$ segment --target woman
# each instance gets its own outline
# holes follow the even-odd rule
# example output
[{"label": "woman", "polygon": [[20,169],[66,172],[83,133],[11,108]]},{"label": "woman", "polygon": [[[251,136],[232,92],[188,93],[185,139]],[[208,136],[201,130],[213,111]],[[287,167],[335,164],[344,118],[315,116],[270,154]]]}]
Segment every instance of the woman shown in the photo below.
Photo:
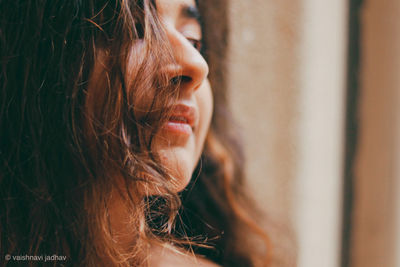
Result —
[{"label": "woman", "polygon": [[[229,113],[226,109],[223,59],[226,53],[226,1],[201,1],[197,4],[192,0],[128,1],[124,0],[82,1],[75,0],[27,1],[0,1],[1,83],[0,114],[0,199],[1,250],[10,255],[66,255],[66,261],[46,261],[49,265],[86,266],[242,266],[266,265],[265,256],[249,244],[246,236],[253,233],[266,242],[267,238],[244,211],[246,199],[243,193],[242,156],[229,124]],[[43,262],[28,260],[23,265],[42,266]],[[20,263],[14,257],[3,265]]]}]

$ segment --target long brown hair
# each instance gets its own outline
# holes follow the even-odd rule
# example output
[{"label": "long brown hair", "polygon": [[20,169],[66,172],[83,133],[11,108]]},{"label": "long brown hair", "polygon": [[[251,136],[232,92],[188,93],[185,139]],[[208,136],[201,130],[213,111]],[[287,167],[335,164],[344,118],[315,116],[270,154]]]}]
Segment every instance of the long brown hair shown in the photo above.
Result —
[{"label": "long brown hair", "polygon": [[[173,242],[177,245],[189,248],[224,266],[253,266],[263,257],[250,247],[243,247],[244,233],[255,233],[268,244],[268,238],[243,210],[246,201],[243,189],[243,159],[241,149],[233,130],[226,99],[226,67],[224,61],[226,55],[228,34],[226,1],[202,1],[198,3],[203,15],[204,54],[210,66],[210,81],[214,89],[215,111],[203,153],[189,186],[179,195],[175,193],[171,185],[168,171],[161,165],[156,153],[151,150],[154,135],[168,116],[168,106],[177,98],[177,87],[161,69],[173,59],[158,18],[155,4],[149,0],[133,1],[121,0],[0,1],[0,48],[1,52],[0,93],[0,250],[11,255],[66,255],[68,260],[62,264],[73,266],[102,266],[106,257],[113,266],[139,266],[144,264],[148,240],[156,238]],[[114,190],[119,192],[130,213],[131,233],[136,239],[132,247],[122,249],[116,244],[110,224],[108,203]],[[147,115],[140,121],[135,113],[135,105],[144,94],[152,96],[153,101],[144,111]],[[151,184],[162,189],[162,196],[140,198],[143,184]],[[100,55],[104,67],[94,84],[89,81]],[[132,44],[139,41],[144,44],[139,54],[131,50]],[[219,27],[211,26],[211,21],[217,18],[215,10],[219,10]],[[135,57],[134,65],[127,68],[128,57]],[[117,177],[122,180],[123,188],[116,184]]]}]

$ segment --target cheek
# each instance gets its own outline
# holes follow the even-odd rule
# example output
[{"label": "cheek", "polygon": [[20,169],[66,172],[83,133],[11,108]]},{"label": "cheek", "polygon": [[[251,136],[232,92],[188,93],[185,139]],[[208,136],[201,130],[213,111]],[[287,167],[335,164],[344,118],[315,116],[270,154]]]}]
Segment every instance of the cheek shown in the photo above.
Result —
[{"label": "cheek", "polygon": [[213,96],[210,84],[208,80],[207,79],[204,90],[201,92],[202,96],[201,95],[201,100],[199,101],[200,111],[204,118],[207,130],[208,132],[209,125],[210,125],[213,112]]},{"label": "cheek", "polygon": [[206,137],[210,126],[213,110],[213,97],[210,85],[207,80],[194,94],[194,99],[197,105],[200,116],[199,119],[199,123],[193,135],[186,142],[176,145],[166,144],[162,142],[162,135],[156,140],[154,148],[158,151],[162,164],[167,168],[176,179],[171,183],[174,183],[177,191],[183,190],[189,182],[203,150]]},{"label": "cheek", "polygon": [[202,151],[205,139],[209,129],[213,112],[213,97],[211,87],[208,80],[207,80],[202,88],[199,88],[199,91],[197,93],[197,99],[200,115],[201,113],[201,120],[199,124],[199,129],[197,141],[198,142],[197,146],[199,157]]},{"label": "cheek", "polygon": [[207,79],[206,85],[207,83],[207,90],[206,103],[208,103],[207,108],[207,109],[209,113],[209,121],[210,123],[213,112],[213,100],[214,102],[211,86],[208,80]]}]

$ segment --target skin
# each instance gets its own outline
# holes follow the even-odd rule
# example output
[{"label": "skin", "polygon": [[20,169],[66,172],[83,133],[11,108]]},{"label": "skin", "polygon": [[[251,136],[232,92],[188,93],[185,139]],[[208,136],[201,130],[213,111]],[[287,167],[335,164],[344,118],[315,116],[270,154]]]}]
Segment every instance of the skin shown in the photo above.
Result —
[{"label": "skin", "polygon": [[189,182],[201,154],[212,116],[213,99],[210,84],[207,78],[209,69],[206,62],[200,53],[196,46],[202,38],[200,25],[196,18],[191,17],[186,14],[187,7],[195,7],[194,1],[190,0],[160,0],[156,2],[160,18],[163,23],[167,37],[170,43],[176,62],[175,66],[167,66],[172,76],[178,73],[185,77],[180,84],[178,104],[182,104],[191,106],[197,111],[198,117],[193,128],[193,132],[190,136],[176,134],[165,131],[161,131],[155,140],[154,148],[160,155],[162,164],[169,169],[174,178],[173,182],[177,191],[182,190]]},{"label": "skin", "polygon": [[[190,10],[197,10],[194,0],[157,0],[156,4],[159,17],[162,23],[176,63],[165,66],[164,72],[168,74],[170,81],[180,76],[184,77],[179,85],[179,96],[176,103],[192,107],[198,115],[190,135],[179,134],[163,129],[156,134],[152,146],[152,150],[157,152],[163,165],[171,176],[170,182],[176,192],[183,190],[189,182],[200,157],[209,127],[212,115],[213,101],[212,91],[207,76],[209,71],[208,64],[200,53],[198,46],[201,42],[202,34],[200,23]],[[90,93],[87,97],[88,116],[91,110],[96,110],[96,99],[104,94],[97,88],[102,88],[101,84],[107,82],[104,77],[104,56],[100,50],[93,72],[90,84]],[[142,96],[136,99],[135,108],[135,115],[140,119],[151,104],[152,100],[151,96]],[[131,55],[128,62],[127,87],[130,88],[129,65],[134,66],[140,56],[143,43],[139,39],[131,49]],[[146,188],[142,189],[143,195],[159,194],[158,188]]]},{"label": "skin", "polygon": [[161,267],[193,267],[191,266],[200,267],[217,267],[220,266],[200,256],[195,256],[184,251],[178,249],[167,244],[161,245],[153,245],[148,260],[148,266]]},{"label": "skin", "polygon": [[[190,135],[178,134],[162,129],[156,134],[152,148],[159,154],[161,162],[169,171],[173,178],[171,182],[177,192],[183,190],[189,182],[200,157],[209,128],[212,116],[213,98],[211,88],[207,76],[209,71],[207,63],[200,53],[198,45],[202,37],[201,27],[197,19],[187,13],[188,7],[195,7],[195,2],[191,0],[157,0],[156,4],[158,13],[162,22],[176,62],[172,65],[165,67],[172,80],[177,74],[185,77],[179,85],[179,96],[177,103],[193,107],[198,115]],[[168,245],[155,242],[150,248],[147,260],[150,266],[176,267],[185,266],[200,266],[207,267],[218,266],[207,260]],[[115,238],[121,246],[128,248],[130,244],[134,243],[128,235],[127,222],[129,217],[126,211],[127,210],[117,193],[112,195],[110,203],[110,210],[111,226],[116,234]],[[147,194],[157,194],[154,189],[147,189]],[[141,103],[144,107],[149,103]],[[134,50],[141,47],[133,47]],[[132,56],[130,60],[135,60]],[[96,67],[94,73],[96,74]]]},{"label": "skin", "polygon": [[[156,137],[154,149],[160,154],[162,163],[169,169],[175,178],[176,186],[176,191],[182,190],[189,182],[202,152],[204,143],[210,124],[212,113],[213,100],[210,84],[207,78],[208,72],[208,65],[196,47],[196,41],[202,40],[200,23],[195,18],[191,18],[184,15],[184,11],[185,7],[190,6],[194,7],[195,3],[191,0],[159,0],[156,2],[159,15],[164,25],[167,36],[172,48],[177,64],[171,67],[171,73],[176,74],[176,71],[182,75],[190,78],[183,81],[180,86],[180,96],[178,102],[192,106],[197,110],[199,117],[193,129],[193,133],[189,136],[181,136],[172,134],[165,131],[161,131],[159,136]],[[205,267],[218,266],[207,260],[177,249],[167,245],[152,245],[148,260],[149,266],[161,266],[165,267],[174,266],[201,266]]]}]

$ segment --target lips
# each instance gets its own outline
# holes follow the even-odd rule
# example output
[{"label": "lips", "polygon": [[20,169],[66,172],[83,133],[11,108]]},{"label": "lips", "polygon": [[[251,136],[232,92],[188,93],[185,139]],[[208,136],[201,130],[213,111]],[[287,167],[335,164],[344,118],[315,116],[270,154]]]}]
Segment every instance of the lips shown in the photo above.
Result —
[{"label": "lips", "polygon": [[172,121],[189,124],[192,127],[194,127],[196,121],[198,116],[196,110],[193,106],[181,104],[177,104],[179,105],[175,105],[172,109],[172,113],[169,120]]},{"label": "lips", "polygon": [[186,117],[177,115],[176,117],[175,115],[170,117],[169,121],[179,123],[184,123],[189,124],[188,121],[188,119]]},{"label": "lips", "polygon": [[189,135],[193,133],[193,130],[198,120],[198,113],[195,107],[190,105],[182,104],[176,104],[172,109],[172,113],[166,124],[165,124],[164,128],[170,132],[177,134],[185,135]]}]

